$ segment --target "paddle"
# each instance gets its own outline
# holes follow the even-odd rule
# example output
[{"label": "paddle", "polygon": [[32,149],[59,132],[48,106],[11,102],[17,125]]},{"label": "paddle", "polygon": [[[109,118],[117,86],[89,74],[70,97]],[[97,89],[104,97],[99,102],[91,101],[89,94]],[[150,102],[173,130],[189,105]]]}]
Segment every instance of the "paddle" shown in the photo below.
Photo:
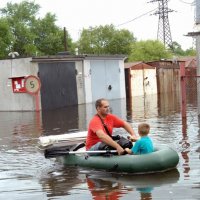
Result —
[{"label": "paddle", "polygon": [[89,151],[72,151],[65,149],[67,150],[50,151],[52,150],[46,149],[44,153],[45,158],[53,158],[61,156],[69,155],[74,154],[110,154],[117,153],[117,150],[105,150]]},{"label": "paddle", "polygon": [[45,149],[44,154],[45,158],[53,158],[66,155],[75,154],[108,154],[117,153],[117,151],[115,150],[111,150],[109,149],[105,150],[89,151],[76,151],[79,149],[83,148],[85,145],[84,141],[83,143],[80,143],[75,146],[72,147],[68,146],[62,146],[49,148]]},{"label": "paddle", "polygon": [[[85,146],[85,143],[84,142],[77,144],[75,147],[65,146],[54,147],[45,149],[44,154],[45,158],[53,158],[57,157],[62,156],[73,154],[108,154],[106,155],[113,154],[117,154],[117,150],[113,150],[107,149],[103,150],[91,151],[76,151],[79,149]],[[124,150],[124,154],[127,154],[126,150],[125,152]],[[115,137],[119,139],[119,136],[117,136]]]}]

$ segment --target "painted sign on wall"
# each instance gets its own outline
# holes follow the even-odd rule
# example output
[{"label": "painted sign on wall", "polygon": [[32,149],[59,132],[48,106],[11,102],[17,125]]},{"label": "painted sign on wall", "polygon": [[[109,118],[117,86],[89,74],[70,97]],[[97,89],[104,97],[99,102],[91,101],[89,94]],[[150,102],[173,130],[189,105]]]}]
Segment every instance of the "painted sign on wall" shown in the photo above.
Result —
[{"label": "painted sign on wall", "polygon": [[13,92],[16,93],[26,93],[25,82],[25,77],[24,76],[22,77],[14,77],[10,78],[12,79],[12,84]]},{"label": "painted sign on wall", "polygon": [[12,80],[12,84],[13,92],[16,93],[28,93],[33,95],[37,93],[40,89],[40,85],[41,86],[39,78],[35,76],[29,75],[31,76],[23,77],[25,76],[21,77],[15,77],[9,78]]},{"label": "painted sign on wall", "polygon": [[32,95],[37,94],[40,89],[40,85],[41,86],[39,78],[38,78],[35,76],[29,75],[31,76],[29,76],[25,78],[25,83],[24,83],[27,94],[28,93]]}]

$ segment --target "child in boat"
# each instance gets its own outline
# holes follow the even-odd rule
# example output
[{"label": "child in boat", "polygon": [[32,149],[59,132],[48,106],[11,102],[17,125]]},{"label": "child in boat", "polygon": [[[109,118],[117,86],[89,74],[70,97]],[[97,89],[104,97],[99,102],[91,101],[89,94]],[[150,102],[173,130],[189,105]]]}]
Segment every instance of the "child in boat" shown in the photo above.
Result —
[{"label": "child in boat", "polygon": [[151,139],[148,135],[150,130],[150,125],[146,123],[142,123],[138,125],[138,132],[141,138],[135,142],[134,146],[131,149],[127,148],[124,150],[129,154],[145,154],[150,153],[154,151],[153,144]]}]

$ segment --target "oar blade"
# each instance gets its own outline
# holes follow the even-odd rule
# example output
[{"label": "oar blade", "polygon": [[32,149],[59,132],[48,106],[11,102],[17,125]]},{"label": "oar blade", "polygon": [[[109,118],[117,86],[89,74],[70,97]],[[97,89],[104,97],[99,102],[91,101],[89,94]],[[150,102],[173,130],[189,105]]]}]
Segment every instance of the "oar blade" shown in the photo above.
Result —
[{"label": "oar blade", "polygon": [[44,154],[45,158],[51,158],[61,156],[68,155],[70,151],[71,152],[75,152],[79,149],[84,147],[85,145],[84,141],[83,143],[76,144],[74,147],[74,145],[72,146],[65,146],[53,147],[45,149]]},{"label": "oar blade", "polygon": [[44,150],[44,154],[45,158],[52,158],[65,155],[69,154],[70,149],[68,148],[70,147],[51,147],[53,148],[49,148]]}]

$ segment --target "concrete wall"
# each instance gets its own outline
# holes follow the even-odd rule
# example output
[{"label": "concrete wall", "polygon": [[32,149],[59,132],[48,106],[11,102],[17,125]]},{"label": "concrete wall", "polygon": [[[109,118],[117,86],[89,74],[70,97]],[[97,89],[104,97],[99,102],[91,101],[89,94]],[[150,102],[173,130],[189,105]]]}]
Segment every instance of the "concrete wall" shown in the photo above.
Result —
[{"label": "concrete wall", "polygon": [[[33,96],[27,93],[14,93],[12,86],[12,77],[20,77],[24,76],[25,77],[31,75],[38,76],[38,64],[41,60],[35,60],[31,58],[20,58],[18,59],[0,60],[0,111],[32,111],[36,110],[36,100],[35,96]],[[125,89],[124,63],[123,58],[103,58],[99,57],[93,58],[94,57],[88,58],[89,57],[81,59],[75,58],[75,65],[77,73],[76,78],[78,98],[78,104],[91,103],[97,101],[93,97],[91,71],[91,62],[98,59],[104,61],[105,63],[116,62],[115,67],[117,68],[117,78],[120,83],[116,86],[115,82],[113,81],[114,86],[117,87],[117,98],[116,96],[110,99],[126,98]],[[112,80],[112,77],[115,81],[116,77],[113,73],[109,73],[109,78],[106,79]],[[38,95],[39,109],[41,109],[41,96],[39,91]],[[103,66],[110,70],[114,67],[108,64]],[[99,90],[99,85],[97,85],[96,90]],[[104,76],[104,74],[100,74],[99,76]],[[59,58],[56,58],[58,61],[59,63]],[[48,62],[52,62],[49,59]]]},{"label": "concrete wall", "polygon": [[11,77],[19,77],[24,76],[33,75],[37,76],[38,69],[37,64],[30,62],[33,58],[24,58],[22,59],[21,59],[0,60],[0,111],[26,111],[35,110],[35,97],[27,93],[13,93]]},{"label": "concrete wall", "polygon": [[125,84],[125,77],[124,64],[124,60],[120,60],[119,63],[120,77],[120,90],[121,98],[126,98],[126,92],[125,87],[126,89]]},{"label": "concrete wall", "polygon": [[82,104],[85,103],[85,95],[84,80],[83,62],[81,61],[76,61],[76,67],[77,73],[76,77],[77,87],[78,104]]},{"label": "concrete wall", "polygon": [[83,68],[84,74],[83,72],[84,76],[84,83],[85,85],[84,84],[85,96],[85,103],[89,103],[92,102],[92,95],[91,90],[92,92],[91,85],[91,71],[90,64],[90,60],[84,60],[83,63],[84,61],[83,67],[84,65],[84,70]]}]

